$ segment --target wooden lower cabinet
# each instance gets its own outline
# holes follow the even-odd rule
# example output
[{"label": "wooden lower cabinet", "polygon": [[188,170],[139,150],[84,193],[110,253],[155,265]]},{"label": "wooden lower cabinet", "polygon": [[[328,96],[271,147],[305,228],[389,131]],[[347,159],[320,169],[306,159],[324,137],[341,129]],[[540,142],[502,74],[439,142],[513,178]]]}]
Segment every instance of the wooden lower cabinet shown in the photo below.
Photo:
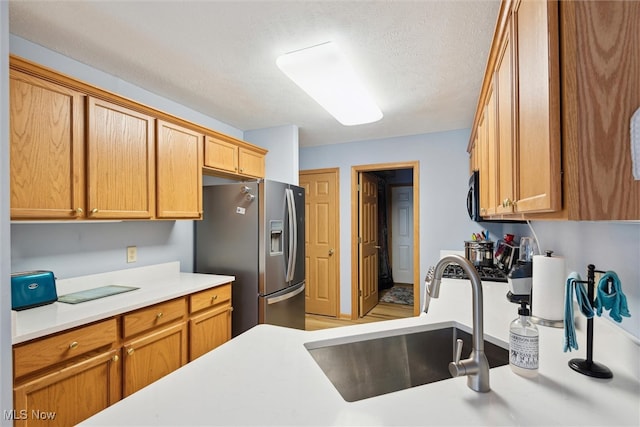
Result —
[{"label": "wooden lower cabinet", "polygon": [[158,330],[124,344],[123,381],[123,392],[125,397],[139,390],[184,365],[187,361],[187,323],[183,322],[169,327]]},{"label": "wooden lower cabinet", "polygon": [[194,317],[190,321],[190,344],[189,360],[191,361],[212,350],[231,339],[231,307],[228,305],[212,310],[207,311]]},{"label": "wooden lower cabinet", "polygon": [[152,383],[205,353],[231,339],[231,282],[182,297],[162,302],[101,321],[15,345],[13,349],[14,369],[14,409],[12,413],[5,408],[5,419],[11,418],[17,427],[45,425],[50,426],[73,426],[129,395]]},{"label": "wooden lower cabinet", "polygon": [[231,315],[232,311],[231,300],[231,284],[226,284],[190,295],[190,311],[191,315],[189,329],[189,339],[190,343],[189,352],[189,361],[193,360],[210,351],[231,339]]},{"label": "wooden lower cabinet", "polygon": [[13,415],[15,426],[20,427],[45,425],[50,426],[69,426],[74,425],[104,409],[117,401],[121,398],[121,376],[120,349],[115,349],[85,358],[21,383],[14,388],[14,403],[15,411]]}]

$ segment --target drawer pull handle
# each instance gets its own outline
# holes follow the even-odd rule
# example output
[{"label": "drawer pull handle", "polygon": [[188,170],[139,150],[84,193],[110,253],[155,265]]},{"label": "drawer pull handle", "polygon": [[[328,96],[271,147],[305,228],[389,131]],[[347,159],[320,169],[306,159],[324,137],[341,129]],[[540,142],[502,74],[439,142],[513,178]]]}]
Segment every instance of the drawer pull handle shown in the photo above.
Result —
[{"label": "drawer pull handle", "polygon": [[114,361],[112,362],[117,362],[119,361],[119,357],[118,355],[114,355],[112,359]]},{"label": "drawer pull handle", "polygon": [[92,214],[95,214],[99,212],[100,211],[96,208],[93,208],[91,211]]},{"label": "drawer pull handle", "polygon": [[69,349],[72,350],[77,348],[79,344],[77,341],[75,341],[69,344]]},{"label": "drawer pull handle", "polygon": [[133,349],[135,348],[128,348],[127,350],[127,354],[129,355],[133,355],[135,350]]},{"label": "drawer pull handle", "polygon": [[211,302],[213,303],[216,299],[217,301],[218,296],[217,295],[213,295],[211,298]]},{"label": "drawer pull handle", "polygon": [[163,313],[162,312],[158,312],[160,313],[157,313],[156,317],[157,319],[161,319],[163,317]]},{"label": "drawer pull handle", "polygon": [[82,208],[76,208],[75,212],[76,212],[77,215],[82,215],[84,212]]}]

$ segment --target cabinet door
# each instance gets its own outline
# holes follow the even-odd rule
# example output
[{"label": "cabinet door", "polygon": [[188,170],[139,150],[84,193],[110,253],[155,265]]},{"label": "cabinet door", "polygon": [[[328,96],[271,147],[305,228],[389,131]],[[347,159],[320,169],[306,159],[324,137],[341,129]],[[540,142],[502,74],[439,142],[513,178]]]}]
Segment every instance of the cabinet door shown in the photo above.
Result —
[{"label": "cabinet door", "polygon": [[487,163],[487,173],[485,173],[487,198],[486,215],[493,215],[496,213],[497,201],[497,148],[496,109],[496,96],[492,86],[489,91],[485,112]]},{"label": "cabinet door", "polygon": [[89,97],[88,104],[88,201],[87,205],[89,218],[99,219],[106,218],[151,218],[155,212],[155,193],[154,118],[103,100]]},{"label": "cabinet door", "polygon": [[260,153],[240,147],[239,150],[239,173],[243,175],[255,177],[264,177],[265,173],[265,161],[264,156]]},{"label": "cabinet door", "polygon": [[517,186],[515,212],[549,212],[561,210],[561,168],[560,109],[559,70],[558,11],[557,1],[521,0],[515,4],[513,14],[515,43],[517,51],[517,125],[516,180]]},{"label": "cabinet door", "polygon": [[111,405],[121,398],[121,374],[119,350],[114,350],[71,364],[29,381],[18,385],[14,389],[15,425],[19,427],[44,425],[49,426],[53,425],[68,426],[75,425]]},{"label": "cabinet door", "polygon": [[11,218],[16,219],[38,218],[55,219],[70,219],[83,217],[85,205],[84,192],[85,187],[84,162],[84,96],[80,93],[11,69],[10,74],[10,197]]},{"label": "cabinet door", "polygon": [[166,328],[160,329],[124,344],[123,389],[125,397],[150,384],[184,365],[187,361],[187,323],[183,322]]},{"label": "cabinet door", "polygon": [[513,213],[514,191],[514,171],[513,167],[514,161],[513,157],[514,139],[513,100],[514,94],[513,63],[510,20],[508,20],[496,63],[496,72],[495,76],[497,107],[497,136],[498,143],[497,158],[497,205],[496,214]]},{"label": "cabinet door", "polygon": [[238,146],[230,142],[210,136],[206,136],[205,145],[205,157],[204,162],[205,166],[214,168],[229,172],[238,173]]},{"label": "cabinet door", "polygon": [[489,157],[488,150],[488,145],[486,119],[486,115],[483,108],[483,112],[478,122],[477,135],[477,148],[479,160],[478,164],[479,176],[479,194],[480,212],[481,216],[486,216],[488,213],[489,199],[489,184],[488,175],[489,165],[488,161]]},{"label": "cabinet door", "polygon": [[193,360],[210,351],[231,339],[231,307],[228,303],[215,309],[210,310],[193,317],[190,321],[190,354],[189,361]]},{"label": "cabinet door", "polygon": [[203,135],[192,130],[158,119],[157,132],[157,177],[156,181],[157,193],[157,218],[201,218],[202,206],[202,167]]},{"label": "cabinet door", "polygon": [[563,152],[568,193],[563,196],[570,220],[627,220],[638,221],[640,217],[640,181],[634,180],[630,147],[630,118],[640,106],[640,33],[637,26],[640,21],[640,2],[634,1],[594,2],[560,2],[562,43],[563,139]]}]

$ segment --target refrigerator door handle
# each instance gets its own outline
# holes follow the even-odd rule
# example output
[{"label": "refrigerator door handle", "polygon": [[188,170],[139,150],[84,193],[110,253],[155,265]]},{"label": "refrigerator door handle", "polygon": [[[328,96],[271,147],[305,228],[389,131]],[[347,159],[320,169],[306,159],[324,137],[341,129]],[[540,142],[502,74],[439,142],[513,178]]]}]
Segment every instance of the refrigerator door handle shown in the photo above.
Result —
[{"label": "refrigerator door handle", "polygon": [[295,203],[292,189],[287,189],[285,190],[287,205],[287,210],[289,225],[289,256],[285,280],[288,282],[292,281],[295,272],[297,245],[297,229]]},{"label": "refrigerator door handle", "polygon": [[305,282],[299,288],[293,291],[286,294],[275,297],[267,298],[266,300],[267,304],[274,304],[294,297],[304,291],[306,287],[306,286]]}]

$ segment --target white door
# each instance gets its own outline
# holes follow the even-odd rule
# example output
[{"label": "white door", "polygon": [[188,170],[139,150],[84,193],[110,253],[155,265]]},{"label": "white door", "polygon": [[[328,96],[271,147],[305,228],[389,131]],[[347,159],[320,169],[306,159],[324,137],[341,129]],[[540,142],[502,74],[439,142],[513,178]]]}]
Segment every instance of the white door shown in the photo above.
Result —
[{"label": "white door", "polygon": [[392,271],[394,283],[400,283],[413,284],[413,188],[409,186],[392,187],[392,203],[391,224],[392,228],[391,232],[392,240]]}]

